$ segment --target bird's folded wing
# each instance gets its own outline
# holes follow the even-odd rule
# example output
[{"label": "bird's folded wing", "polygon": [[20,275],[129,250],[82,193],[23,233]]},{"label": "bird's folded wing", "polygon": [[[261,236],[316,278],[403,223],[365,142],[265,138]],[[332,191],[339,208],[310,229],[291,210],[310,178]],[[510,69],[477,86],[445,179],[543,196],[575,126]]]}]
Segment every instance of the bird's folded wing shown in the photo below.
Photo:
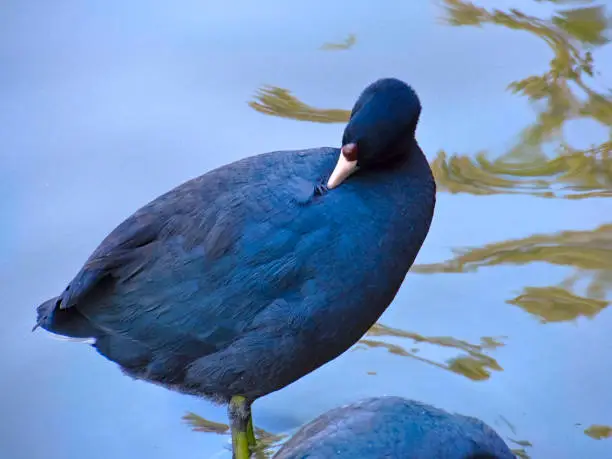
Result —
[{"label": "bird's folded wing", "polygon": [[158,240],[157,238],[164,222],[155,219],[153,215],[141,214],[135,214],[124,222],[107,237],[91,256],[60,297],[60,309],[66,309],[74,306],[81,301],[88,295],[95,293],[96,288],[105,280],[114,278],[115,279],[127,280],[142,270],[150,259],[149,255]]}]

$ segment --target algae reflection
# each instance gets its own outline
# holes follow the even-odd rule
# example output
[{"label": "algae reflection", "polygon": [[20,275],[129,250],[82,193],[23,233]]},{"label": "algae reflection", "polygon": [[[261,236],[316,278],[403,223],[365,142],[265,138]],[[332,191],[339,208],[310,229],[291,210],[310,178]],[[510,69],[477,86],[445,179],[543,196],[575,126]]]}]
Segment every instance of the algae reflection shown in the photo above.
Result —
[{"label": "algae reflection", "polygon": [[[257,427],[254,428],[257,440],[257,444],[253,453],[254,459],[264,459],[271,458],[275,451],[281,443],[287,436],[283,434],[274,434]],[[196,432],[211,433],[230,436],[230,426],[226,424],[209,420],[190,411],[181,418]]]},{"label": "algae reflection", "polygon": [[528,452],[526,448],[532,448],[533,444],[526,440],[517,440],[510,438],[507,439],[511,442],[518,447],[511,450],[518,458],[523,459],[532,459]]},{"label": "algae reflection", "polygon": [[612,427],[605,425],[592,425],[583,431],[586,435],[596,440],[600,440],[605,439],[612,438]]},{"label": "algae reflection", "polygon": [[[358,350],[368,348],[382,348],[395,355],[414,359],[463,376],[475,381],[490,379],[491,371],[503,371],[503,369],[495,359],[485,353],[485,351],[491,351],[505,345],[500,338],[488,337],[482,337],[479,344],[474,344],[448,336],[434,337],[427,337],[420,334],[391,327],[378,323],[372,327],[352,350]],[[440,362],[419,356],[419,348],[413,345],[429,344],[451,349],[456,349],[463,352],[463,355],[449,359],[444,362]],[[401,345],[390,342],[390,338],[400,338],[412,340],[413,346],[410,350]]]},{"label": "algae reflection", "polygon": [[[253,455],[254,459],[270,459],[289,435],[283,434],[274,434],[259,428],[255,428],[259,443],[257,449]],[[229,434],[229,425],[212,421],[193,413],[189,412],[182,418],[194,431],[224,435]],[[596,440],[600,440],[612,438],[612,427],[604,425],[592,425],[584,430],[584,434]],[[516,446],[511,450],[518,458],[527,459],[531,457],[527,450],[534,446],[529,440],[520,440],[507,436],[506,439]],[[514,426],[507,421],[503,416],[499,416],[506,422],[513,434],[517,434]]]},{"label": "algae reflection", "polygon": [[357,43],[356,35],[351,33],[346,37],[344,41],[336,43],[332,42],[325,43],[321,46],[320,50],[332,51],[336,51],[347,50],[353,47]]},{"label": "algae reflection", "polygon": [[[522,192],[547,197],[579,198],[612,195],[612,143],[610,139],[599,145],[586,149],[574,149],[564,138],[563,128],[568,121],[583,119],[592,120],[609,129],[612,125],[612,94],[600,92],[593,88],[594,64],[592,50],[610,43],[607,34],[612,26],[603,5],[587,5],[560,10],[547,19],[527,15],[515,9],[509,11],[489,10],[461,0],[444,0],[447,23],[453,26],[479,26],[491,24],[529,33],[545,42],[553,53],[547,72],[509,83],[508,88],[515,93],[526,97],[539,108],[536,119],[520,133],[518,142],[497,160],[488,161],[485,154],[479,154],[474,161],[464,156],[440,154],[434,162],[434,167],[442,185],[447,191],[486,194],[509,192]],[[551,160],[545,153],[545,147],[554,147],[556,156]]]},{"label": "algae reflection", "polygon": [[[543,234],[491,244],[480,247],[455,251],[455,256],[445,262],[417,265],[412,268],[412,272],[429,273],[461,273],[475,271],[480,268],[505,264],[519,265],[536,262],[544,262],[573,268],[574,272],[558,285],[543,287],[525,287],[522,293],[507,302],[521,308],[538,318],[542,323],[568,321],[581,317],[593,318],[610,303],[605,298],[607,291],[612,288],[612,224],[605,224],[593,230],[587,231],[565,231],[553,234]],[[581,295],[575,292],[578,281],[586,281],[585,295]]]},{"label": "algae reflection", "polygon": [[[584,5],[574,8],[560,10],[547,19],[527,15],[515,9],[509,11],[489,10],[461,0],[443,0],[446,23],[452,26],[477,26],[491,24],[529,33],[546,43],[553,53],[546,72],[509,83],[508,89],[531,100],[538,109],[534,121],[520,132],[518,142],[497,159],[491,159],[485,151],[472,156],[449,154],[441,150],[431,164],[440,190],[453,193],[487,194],[516,193],[547,197],[561,197],[573,199],[612,196],[612,139],[586,149],[573,148],[565,139],[563,129],[567,122],[580,119],[590,119],[612,131],[612,94],[600,92],[593,88],[595,72],[592,51],[609,43],[607,35],[611,26],[603,6]],[[304,121],[324,123],[341,123],[348,121],[350,110],[316,108],[300,100],[287,89],[274,86],[265,86],[258,90],[249,106],[264,114]]]},{"label": "algae reflection", "polygon": [[[289,435],[285,434],[274,434],[257,427],[255,429],[259,441],[257,449],[252,454],[255,459],[271,459]],[[230,429],[229,425],[209,420],[191,412],[189,412],[181,418],[196,432],[212,433],[220,435],[228,435]],[[527,452],[526,448],[533,447],[532,443],[526,440],[517,440],[506,435],[507,440],[516,446],[512,451],[518,458],[527,459],[531,457]],[[506,422],[513,434],[516,434],[516,430],[513,425],[506,420],[503,416],[499,417]],[[596,437],[592,435],[585,430],[586,434],[596,439],[606,438],[604,433],[599,432]],[[599,428],[607,426],[595,426]]]}]

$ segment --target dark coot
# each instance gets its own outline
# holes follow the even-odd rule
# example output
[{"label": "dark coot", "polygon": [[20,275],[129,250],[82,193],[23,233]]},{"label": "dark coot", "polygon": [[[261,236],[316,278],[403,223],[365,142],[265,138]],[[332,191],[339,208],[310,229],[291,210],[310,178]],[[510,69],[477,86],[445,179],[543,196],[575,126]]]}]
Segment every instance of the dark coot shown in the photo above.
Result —
[{"label": "dark coot", "polygon": [[254,444],[250,406],[255,399],[288,385],[341,354],[356,342],[375,322],[393,300],[426,237],[434,213],[435,183],[428,163],[414,136],[421,108],[416,92],[398,79],[381,79],[368,86],[358,98],[344,132],[341,149],[325,147],[298,151],[278,151],[250,157],[219,168],[181,185],[142,207],[108,235],[61,294],[38,307],[38,325],[56,334],[93,340],[98,353],[117,363],[130,376],[229,404],[235,451],[244,451],[246,442]]},{"label": "dark coot", "polygon": [[380,397],[367,399],[345,406],[330,410],[304,426],[283,446],[273,459],[330,459],[335,458],[386,459],[516,459],[514,455],[495,431],[483,422],[475,418],[449,413],[431,406],[398,397]]}]

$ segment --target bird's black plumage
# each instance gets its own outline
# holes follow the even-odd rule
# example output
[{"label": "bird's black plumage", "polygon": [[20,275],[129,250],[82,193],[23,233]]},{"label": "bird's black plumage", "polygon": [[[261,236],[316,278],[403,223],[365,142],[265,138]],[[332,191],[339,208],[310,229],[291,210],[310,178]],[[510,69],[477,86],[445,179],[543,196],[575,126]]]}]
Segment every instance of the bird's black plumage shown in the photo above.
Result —
[{"label": "bird's black plumage", "polygon": [[141,208],[108,235],[61,294],[38,307],[38,325],[52,332],[68,336],[94,338],[96,350],[133,376],[226,402],[236,394],[251,400],[284,387],[344,352],[368,330],[392,301],[426,237],[434,211],[435,184],[427,161],[413,136],[421,106],[414,91],[398,79],[381,79],[363,90],[345,130],[343,145],[350,142],[358,145],[360,169],[337,188],[327,190],[324,185],[341,151],[331,148],[266,153],[229,164],[184,183]]},{"label": "bird's black plumage", "polygon": [[381,397],[366,399],[328,411],[304,426],[280,449],[273,459],[300,459],[304,458],[321,459],[344,458],[375,459],[385,458],[402,459],[515,459],[514,455],[495,431],[480,420],[462,415],[452,414],[429,405],[397,397]]}]

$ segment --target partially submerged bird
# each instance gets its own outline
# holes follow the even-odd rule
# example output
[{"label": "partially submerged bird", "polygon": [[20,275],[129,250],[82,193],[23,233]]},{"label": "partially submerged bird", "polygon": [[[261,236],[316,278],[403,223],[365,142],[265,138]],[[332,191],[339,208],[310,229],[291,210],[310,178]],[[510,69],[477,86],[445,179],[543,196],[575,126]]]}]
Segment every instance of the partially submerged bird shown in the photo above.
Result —
[{"label": "partially submerged bird", "polygon": [[450,413],[428,405],[398,397],[380,397],[367,399],[345,406],[330,410],[304,426],[279,450],[273,459],[300,459],[304,458],[321,459],[344,458],[375,459],[387,458],[392,459],[516,459],[514,455],[505,443],[493,429],[478,419]]},{"label": "partially submerged bird", "polygon": [[435,184],[430,167],[414,136],[421,108],[417,95],[408,85],[396,79],[381,79],[368,86],[358,98],[344,132],[341,149],[323,147],[300,151],[278,151],[250,157],[219,168],[183,184],[145,205],[108,235],[61,294],[38,307],[38,325],[53,333],[78,338],[92,338],[99,353],[120,365],[126,374],[191,394],[208,397],[229,404],[235,458],[245,458],[254,441],[250,407],[253,401],[293,382],[343,353],[373,325],[395,297],[429,230],[435,207]]}]

